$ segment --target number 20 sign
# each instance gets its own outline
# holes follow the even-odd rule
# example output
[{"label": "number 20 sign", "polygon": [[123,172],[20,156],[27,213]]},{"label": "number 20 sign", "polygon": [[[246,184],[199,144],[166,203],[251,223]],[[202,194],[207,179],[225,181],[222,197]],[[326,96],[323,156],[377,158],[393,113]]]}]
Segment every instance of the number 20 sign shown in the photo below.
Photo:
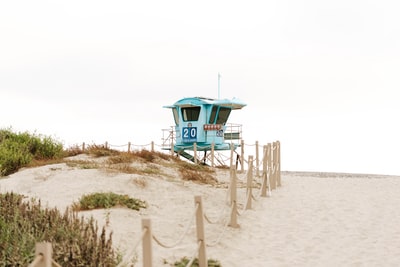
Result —
[{"label": "number 20 sign", "polygon": [[197,140],[197,127],[183,127],[182,130],[182,136],[183,142],[196,142]]}]

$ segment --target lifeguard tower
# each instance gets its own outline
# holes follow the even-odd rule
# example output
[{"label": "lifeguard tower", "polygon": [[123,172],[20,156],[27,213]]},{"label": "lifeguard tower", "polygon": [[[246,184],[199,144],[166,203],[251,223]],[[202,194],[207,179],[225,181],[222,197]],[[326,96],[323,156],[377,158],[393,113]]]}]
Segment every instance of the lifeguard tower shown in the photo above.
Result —
[{"label": "lifeguard tower", "polygon": [[163,107],[172,109],[173,116],[175,124],[169,130],[167,139],[163,137],[163,148],[168,149],[189,160],[195,161],[198,157],[193,154],[199,151],[204,151],[203,159],[199,157],[199,161],[206,165],[207,157],[207,151],[216,151],[236,149],[240,145],[240,141],[242,137],[242,125],[238,124],[227,123],[232,110],[238,110],[247,105],[238,99],[215,99],[200,97],[187,97],[176,102],[172,105]]}]

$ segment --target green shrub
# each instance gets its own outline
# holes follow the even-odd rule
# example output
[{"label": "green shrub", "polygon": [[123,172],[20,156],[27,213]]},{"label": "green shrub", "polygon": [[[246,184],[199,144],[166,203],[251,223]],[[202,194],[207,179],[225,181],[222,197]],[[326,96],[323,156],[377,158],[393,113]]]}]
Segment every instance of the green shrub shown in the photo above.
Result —
[{"label": "green shrub", "polygon": [[131,198],[127,195],[121,195],[110,192],[108,193],[94,193],[82,196],[78,203],[74,203],[74,210],[87,210],[103,208],[109,208],[117,206],[124,206],[131,209],[136,210],[140,210],[140,208],[146,208],[147,206],[146,202],[138,199]]},{"label": "green shrub", "polygon": [[49,137],[38,135],[30,134],[26,132],[22,133],[15,133],[10,129],[0,129],[0,176],[3,176],[11,174],[17,171],[22,167],[27,165],[33,160],[48,160],[61,157],[63,152],[63,147],[61,143],[56,141]]},{"label": "green shrub", "polygon": [[35,159],[49,159],[56,158],[61,156],[63,151],[63,147],[62,144],[55,141],[52,138],[44,136],[42,137],[33,137],[33,138],[37,143],[37,147],[35,153],[33,153]]},{"label": "green shrub", "polygon": [[33,157],[28,151],[28,146],[19,144],[9,139],[5,139],[0,145],[0,176],[5,176],[13,173],[17,171],[22,167],[30,163]]},{"label": "green shrub", "polygon": [[116,266],[119,262],[120,256],[112,249],[112,238],[111,234],[107,237],[105,227],[99,232],[98,227],[93,218],[88,219],[78,218],[77,214],[67,209],[63,215],[56,209],[42,209],[40,201],[31,200],[30,202],[23,201],[23,196],[11,193],[0,194],[0,260],[1,266],[26,266],[33,261],[35,243],[40,242],[48,242],[52,243],[53,249],[53,259],[59,264],[64,267],[75,266]]},{"label": "green shrub", "polygon": [[[179,261],[175,262],[174,265],[176,267],[183,267],[187,266],[187,265],[190,261],[191,260],[186,257],[184,257]],[[221,265],[218,260],[210,259],[208,261],[208,266],[211,267],[221,267]],[[195,258],[191,266],[194,267],[198,267],[199,265],[198,258]]]}]

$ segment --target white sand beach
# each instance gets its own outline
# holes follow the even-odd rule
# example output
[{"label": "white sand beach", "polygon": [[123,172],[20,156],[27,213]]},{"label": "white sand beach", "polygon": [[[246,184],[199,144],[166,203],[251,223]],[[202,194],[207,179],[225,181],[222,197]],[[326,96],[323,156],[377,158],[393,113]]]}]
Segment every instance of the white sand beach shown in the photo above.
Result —
[{"label": "white sand beach", "polygon": [[[140,238],[142,218],[150,218],[154,235],[164,244],[175,244],[184,232],[194,213],[194,196],[198,195],[202,197],[204,212],[215,224],[205,223],[205,230],[207,249],[207,257],[218,260],[222,266],[236,267],[255,266],[400,266],[400,177],[379,175],[323,173],[282,172],[282,186],[272,191],[271,196],[264,198],[258,196],[258,189],[254,190],[255,199],[252,204],[252,209],[242,212],[238,218],[239,228],[225,227],[230,212],[227,203],[227,187],[230,173],[226,170],[217,169],[217,178],[222,184],[218,186],[204,185],[182,181],[174,169],[166,168],[161,171],[166,175],[145,175],[125,174],[97,169],[81,169],[63,164],[55,164],[41,167],[24,169],[12,175],[0,179],[0,192],[14,192],[41,199],[43,204],[63,210],[85,194],[96,192],[113,192],[144,200],[149,204],[149,208],[136,211],[125,208],[113,208],[109,210],[94,210],[80,213],[86,216],[94,216],[101,227],[109,220],[107,229],[113,232],[113,245],[127,256],[132,255],[136,262],[135,266],[142,266],[142,252],[140,244],[133,252],[133,248]],[[196,224],[192,222],[187,235],[176,247],[167,249],[153,242],[153,266],[168,266],[185,256],[192,257],[196,247]],[[239,204],[241,211],[245,202],[246,188],[239,184],[238,193]],[[240,178],[245,174],[237,174]]]}]

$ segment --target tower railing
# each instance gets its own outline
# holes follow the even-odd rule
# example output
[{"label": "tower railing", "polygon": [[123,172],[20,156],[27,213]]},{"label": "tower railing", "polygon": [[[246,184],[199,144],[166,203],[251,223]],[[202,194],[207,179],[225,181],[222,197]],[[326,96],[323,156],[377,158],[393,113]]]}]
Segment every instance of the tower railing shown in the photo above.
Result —
[{"label": "tower railing", "polygon": [[230,140],[233,144],[233,142],[237,142],[239,145],[241,138],[242,140],[242,124],[232,123],[227,123],[225,126],[224,139],[226,140]]},{"label": "tower railing", "polygon": [[176,142],[175,128],[174,126],[170,126],[169,129],[162,129],[162,143],[161,145],[162,149],[171,149]]}]

